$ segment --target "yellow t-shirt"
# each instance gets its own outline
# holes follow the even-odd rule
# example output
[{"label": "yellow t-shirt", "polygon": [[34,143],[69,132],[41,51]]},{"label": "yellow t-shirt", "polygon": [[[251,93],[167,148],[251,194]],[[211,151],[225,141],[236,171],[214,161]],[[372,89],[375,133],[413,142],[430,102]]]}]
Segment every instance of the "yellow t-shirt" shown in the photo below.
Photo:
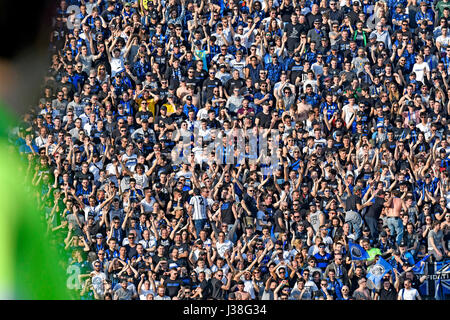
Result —
[{"label": "yellow t-shirt", "polygon": [[141,104],[141,103],[144,99],[140,98],[135,100],[138,105],[138,111],[144,111],[144,110],[152,112],[153,116],[155,116],[155,113],[156,103],[154,98],[152,98],[147,99],[146,98],[147,103],[147,107],[145,109]]},{"label": "yellow t-shirt", "polygon": [[169,116],[176,111],[175,107],[170,104],[164,104],[165,107],[166,105],[167,110],[167,114],[165,115]]}]

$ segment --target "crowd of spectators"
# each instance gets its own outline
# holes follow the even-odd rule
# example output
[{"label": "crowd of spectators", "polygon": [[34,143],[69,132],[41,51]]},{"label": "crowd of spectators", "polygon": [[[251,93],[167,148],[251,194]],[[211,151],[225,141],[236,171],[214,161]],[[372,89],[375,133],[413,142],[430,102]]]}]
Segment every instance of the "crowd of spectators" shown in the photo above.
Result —
[{"label": "crowd of spectators", "polygon": [[[429,261],[444,261],[449,258],[450,197],[449,174],[450,131],[449,123],[450,4],[449,0],[323,1],[299,0],[215,0],[91,1],[63,0],[59,2],[49,43],[49,69],[43,81],[41,96],[17,130],[15,142],[28,165],[26,174],[31,180],[53,243],[63,256],[71,290],[81,299],[110,299],[173,300],[177,299],[278,300],[420,299],[417,289],[425,278],[412,270],[415,263],[430,253]],[[367,272],[380,256],[394,267],[378,288],[367,284]],[[348,242],[359,243],[371,257],[357,262],[350,258]],[[255,148],[255,141],[246,138],[250,133],[267,140],[266,150]],[[277,161],[264,162],[268,155]]]}]

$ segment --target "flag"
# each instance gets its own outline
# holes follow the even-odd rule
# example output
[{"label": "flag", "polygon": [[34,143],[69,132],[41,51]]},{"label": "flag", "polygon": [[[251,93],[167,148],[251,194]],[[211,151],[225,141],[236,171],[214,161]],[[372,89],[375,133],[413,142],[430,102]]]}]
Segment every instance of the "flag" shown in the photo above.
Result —
[{"label": "flag", "polygon": [[[448,263],[444,265],[445,262],[441,264],[442,266],[440,269],[436,271],[436,275],[438,275],[438,279],[435,282],[435,300],[444,300],[447,293],[448,294],[449,293],[450,285],[448,278],[448,276],[450,273],[450,263]],[[435,263],[436,267],[436,269],[439,268],[437,263]]]},{"label": "flag", "polygon": [[377,288],[379,284],[384,275],[388,272],[393,270],[392,266],[386,261],[381,257],[380,256],[377,262],[373,267],[369,269],[367,276],[368,280],[370,280]]},{"label": "flag", "polygon": [[425,261],[432,255],[427,255],[415,264],[412,270],[413,271],[416,273],[423,274],[425,265]]},{"label": "flag", "polygon": [[369,254],[359,245],[357,243],[349,242],[349,250],[351,257],[352,260],[366,260],[370,258]]}]

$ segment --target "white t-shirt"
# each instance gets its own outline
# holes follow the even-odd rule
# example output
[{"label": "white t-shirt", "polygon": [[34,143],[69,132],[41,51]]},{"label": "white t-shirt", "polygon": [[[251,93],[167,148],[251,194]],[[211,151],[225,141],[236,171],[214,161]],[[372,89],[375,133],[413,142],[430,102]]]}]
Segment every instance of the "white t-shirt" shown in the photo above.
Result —
[{"label": "white t-shirt", "polygon": [[[115,183],[117,187],[118,182],[116,174],[116,169],[112,163],[109,163],[106,167],[106,173],[108,177],[109,175],[109,180]],[[117,170],[119,174],[121,176],[122,168],[120,164],[117,166]]]},{"label": "white t-shirt", "polygon": [[145,212],[152,212],[153,208],[153,205],[155,202],[156,201],[154,197],[151,197],[150,202],[148,202],[145,198],[139,203],[143,205],[144,211]]},{"label": "white t-shirt", "polygon": [[136,181],[136,184],[138,188],[143,189],[149,186],[149,181],[148,177],[145,173],[141,175],[140,175],[136,173],[133,176]]},{"label": "white t-shirt", "polygon": [[155,292],[154,292],[151,290],[146,290],[141,288],[141,295],[139,296],[140,298],[140,300],[147,300],[147,296],[148,294],[152,294],[155,298],[156,295]]},{"label": "white t-shirt", "polygon": [[230,61],[230,67],[233,69],[237,69],[241,78],[245,78],[244,73],[244,69],[246,66],[247,65],[244,59],[240,59],[242,60],[238,62],[236,59],[234,59]]},{"label": "white t-shirt", "polygon": [[92,278],[92,284],[94,289],[99,295],[103,295],[104,291],[104,286],[103,281],[106,280],[106,274],[103,272],[102,272],[95,274]]},{"label": "white t-shirt", "polygon": [[424,80],[425,72],[430,72],[430,68],[427,62],[420,63],[422,64],[415,63],[413,67],[412,72],[415,72],[416,76],[416,80],[422,82],[423,84]]},{"label": "white t-shirt", "polygon": [[143,239],[138,242],[145,248],[143,249],[150,249],[156,246],[157,245],[157,241],[155,237],[150,235],[149,240],[147,240]]},{"label": "white t-shirt", "polygon": [[209,198],[206,198],[202,196],[198,195],[192,197],[189,203],[189,204],[193,206],[193,220],[203,219],[207,219],[207,208],[213,204],[213,200]]},{"label": "white t-shirt", "polygon": [[342,110],[345,118],[344,119],[344,120],[347,125],[350,121],[354,113],[356,113],[358,110],[359,112],[359,106],[354,104],[353,107],[353,111],[351,111],[351,107],[348,103],[347,105],[343,106]]},{"label": "white t-shirt", "polygon": [[447,34],[447,36],[440,35],[438,38],[437,36],[436,43],[439,42],[441,46],[441,47],[446,48],[449,46],[450,42],[450,38]]},{"label": "white t-shirt", "polygon": [[111,69],[112,77],[114,77],[116,73],[120,72],[124,70],[124,62],[123,53],[120,53],[119,57],[115,58],[113,53],[111,57]]},{"label": "white t-shirt", "polygon": [[403,300],[418,300],[419,295],[418,291],[414,288],[412,288],[408,289],[404,288],[399,291],[399,297]]},{"label": "white t-shirt", "polygon": [[222,258],[224,258],[224,254],[227,250],[230,252],[231,252],[233,248],[233,244],[230,240],[226,240],[222,243],[217,242],[216,244],[216,247],[218,255]]},{"label": "white t-shirt", "polygon": [[131,168],[137,164],[137,155],[135,154],[130,155],[130,156],[125,153],[126,154],[123,154],[122,160],[125,164],[128,169],[131,170]]}]

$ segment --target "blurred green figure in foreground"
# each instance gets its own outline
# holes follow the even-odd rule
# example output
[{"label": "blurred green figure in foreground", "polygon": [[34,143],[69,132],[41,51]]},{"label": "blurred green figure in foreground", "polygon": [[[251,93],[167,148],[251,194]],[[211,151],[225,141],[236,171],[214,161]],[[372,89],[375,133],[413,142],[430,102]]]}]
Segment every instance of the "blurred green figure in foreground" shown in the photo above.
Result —
[{"label": "blurred green figure in foreground", "polygon": [[[44,300],[70,299],[66,284],[66,278],[61,258],[46,236],[46,227],[41,218],[43,214],[39,209],[34,195],[29,191],[31,181],[25,181],[25,169],[17,151],[8,141],[9,130],[18,123],[30,103],[34,102],[33,91],[38,90],[42,72],[41,68],[48,62],[40,59],[42,52],[46,52],[45,42],[49,40],[50,15],[53,10],[48,5],[49,1],[40,1],[27,3],[27,8],[17,8],[13,1],[1,1],[0,6],[0,26],[7,36],[0,49],[0,245],[0,299]],[[10,28],[21,20],[21,29]]]}]

